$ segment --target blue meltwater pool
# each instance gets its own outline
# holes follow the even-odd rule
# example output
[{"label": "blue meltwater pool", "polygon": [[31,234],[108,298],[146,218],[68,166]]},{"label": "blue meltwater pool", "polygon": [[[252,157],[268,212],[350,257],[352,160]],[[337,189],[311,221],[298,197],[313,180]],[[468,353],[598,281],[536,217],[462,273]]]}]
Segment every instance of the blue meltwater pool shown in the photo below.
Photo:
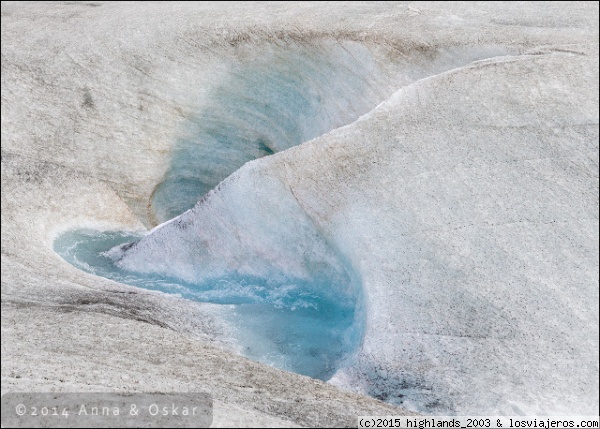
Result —
[{"label": "blue meltwater pool", "polygon": [[196,284],[183,282],[177,279],[154,274],[141,274],[120,269],[105,252],[118,245],[139,240],[141,236],[123,232],[103,232],[87,229],[70,231],[59,236],[54,243],[54,250],[67,261],[81,270],[125,284],[176,295],[182,298],[219,304],[223,304],[225,320],[232,325],[233,339],[246,357],[286,370],[324,380],[329,379],[342,362],[355,350],[361,337],[361,330],[357,321],[356,299],[335,297],[327,278],[311,282],[280,278],[274,280],[237,276],[233,275]]}]

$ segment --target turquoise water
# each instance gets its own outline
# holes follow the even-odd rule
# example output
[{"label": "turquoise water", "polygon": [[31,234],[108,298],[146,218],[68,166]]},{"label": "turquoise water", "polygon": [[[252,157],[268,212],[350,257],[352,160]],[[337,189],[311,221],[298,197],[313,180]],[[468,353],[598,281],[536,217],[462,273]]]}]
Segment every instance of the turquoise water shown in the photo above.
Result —
[{"label": "turquoise water", "polygon": [[224,305],[224,317],[234,327],[235,339],[247,357],[279,368],[324,380],[329,379],[344,358],[354,350],[360,338],[355,322],[355,302],[339,299],[327,292],[332,289],[326,279],[310,282],[287,279],[277,281],[232,275],[196,284],[183,282],[177,279],[154,274],[142,274],[126,271],[116,266],[104,252],[118,245],[139,240],[142,236],[129,233],[114,231],[104,232],[86,229],[67,232],[58,237],[54,243],[54,250],[72,265],[87,272],[123,283],[148,289],[177,295],[183,298]]}]

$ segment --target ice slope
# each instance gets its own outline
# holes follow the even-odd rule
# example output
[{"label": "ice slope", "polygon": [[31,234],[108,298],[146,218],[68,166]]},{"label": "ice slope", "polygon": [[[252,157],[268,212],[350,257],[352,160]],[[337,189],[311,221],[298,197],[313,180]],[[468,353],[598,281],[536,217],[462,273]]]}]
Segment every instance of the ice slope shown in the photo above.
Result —
[{"label": "ice slope", "polygon": [[[425,79],[398,91],[387,101],[355,123],[288,151],[246,164],[190,210],[123,252],[119,264],[129,270],[160,272],[190,280],[227,272],[269,277],[281,273],[304,278],[338,270],[330,251],[324,249],[327,242],[349,266],[355,280],[362,286],[366,302],[365,337],[355,358],[333,378],[335,383],[428,413],[493,414],[587,414],[597,412],[598,330],[598,180],[598,64],[597,57],[575,53],[551,52],[543,54],[493,58]],[[347,290],[333,290],[342,299],[348,295]]]}]

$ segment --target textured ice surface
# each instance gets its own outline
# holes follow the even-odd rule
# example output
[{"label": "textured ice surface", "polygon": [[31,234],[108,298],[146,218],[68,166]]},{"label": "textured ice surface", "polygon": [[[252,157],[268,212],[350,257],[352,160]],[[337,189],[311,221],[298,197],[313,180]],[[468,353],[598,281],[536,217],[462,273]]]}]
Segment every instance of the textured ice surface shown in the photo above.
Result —
[{"label": "textured ice surface", "polygon": [[257,50],[241,47],[238,57],[225,60],[221,66],[223,70],[207,87],[198,102],[198,111],[188,117],[182,126],[182,135],[176,142],[170,153],[170,165],[162,180],[153,191],[150,203],[152,221],[160,223],[176,216],[193,207],[201,197],[245,163],[289,148],[350,123],[369,111],[391,94],[392,90],[426,76],[466,64],[472,61],[506,54],[513,49],[495,45],[433,49],[427,53],[413,52],[398,58],[375,59],[372,51],[360,43],[344,41],[331,42],[326,40],[316,44],[287,42],[279,45],[262,46]]}]

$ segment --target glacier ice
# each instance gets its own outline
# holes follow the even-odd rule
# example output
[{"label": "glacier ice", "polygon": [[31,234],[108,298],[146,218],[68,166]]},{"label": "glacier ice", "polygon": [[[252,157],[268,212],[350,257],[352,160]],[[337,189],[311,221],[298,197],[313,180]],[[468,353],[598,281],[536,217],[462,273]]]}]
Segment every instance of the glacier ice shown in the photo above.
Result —
[{"label": "glacier ice", "polygon": [[[214,393],[216,426],[352,426],[358,415],[408,414],[408,409],[437,414],[598,414],[598,2],[347,2],[233,2],[226,7],[212,2],[35,2],[2,2],[2,389],[9,390],[84,391],[92,386],[112,390],[193,391],[199,387]],[[290,285],[298,285],[312,299],[317,288],[357,305],[350,319],[360,335],[327,383],[272,368],[232,353],[234,336],[248,342],[255,359],[299,371],[277,351],[279,335],[292,338],[308,304]],[[106,247],[136,238],[117,230],[138,231],[144,236],[136,245],[111,251],[113,259],[99,258]],[[306,344],[305,351],[282,347],[301,360],[319,365],[319,353]],[[342,282],[314,283],[320,275],[341,276]],[[260,103],[275,96],[276,112]],[[321,349],[332,337],[311,338]],[[209,191],[193,212],[169,219],[189,209]],[[82,269],[74,268],[52,250],[56,249]],[[118,282],[87,273],[104,271]],[[306,365],[304,373],[317,374],[316,366]],[[127,278],[145,288],[126,286]],[[260,76],[275,80],[272,88]],[[296,314],[294,325],[283,321]]]},{"label": "glacier ice", "polygon": [[182,131],[170,152],[170,166],[152,192],[149,206],[151,219],[156,223],[162,223],[193,207],[200,198],[248,161],[284,150],[352,122],[384,100],[397,88],[424,77],[474,61],[499,55],[505,55],[515,49],[496,45],[434,49],[423,53],[411,51],[399,58],[380,57],[362,44],[348,41],[323,41],[316,43],[288,43],[260,47],[257,53],[254,47],[241,48],[237,56],[224,60],[221,66],[224,70],[215,79],[197,102],[196,111],[181,125]]},{"label": "glacier ice", "polygon": [[[351,283],[332,282],[332,293],[344,300],[356,286],[364,292],[364,334],[356,353],[346,360],[331,382],[427,413],[549,414],[593,410],[594,397],[562,396],[569,379],[582,386],[594,382],[584,376],[595,365],[584,346],[591,331],[597,331],[594,313],[584,307],[596,307],[598,288],[574,262],[583,254],[595,255],[597,214],[591,197],[597,188],[590,155],[597,149],[597,102],[581,94],[595,84],[590,60],[563,53],[496,58],[478,62],[422,80],[403,89],[355,123],[298,147],[248,163],[208,193],[191,209],[125,249],[113,251],[119,267],[140,272],[161,273],[193,282],[233,272],[262,278],[275,278],[281,273],[304,280],[348,271]],[[547,70],[543,82],[528,71],[535,67]],[[543,251],[550,248],[561,249],[562,259]],[[579,287],[568,286],[574,278]]]}]

